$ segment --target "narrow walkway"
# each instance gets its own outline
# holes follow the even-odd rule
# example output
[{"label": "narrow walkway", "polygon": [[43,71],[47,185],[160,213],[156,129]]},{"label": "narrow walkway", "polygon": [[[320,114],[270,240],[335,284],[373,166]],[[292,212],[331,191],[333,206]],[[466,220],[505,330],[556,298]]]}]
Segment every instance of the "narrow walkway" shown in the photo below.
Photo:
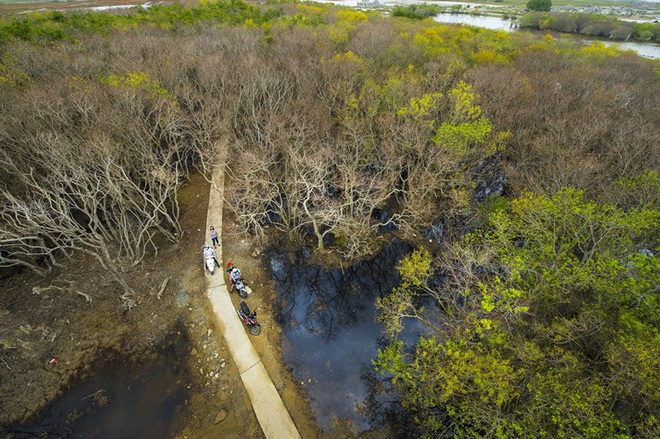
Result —
[{"label": "narrow walkway", "polygon": [[[265,368],[251,342],[249,336],[232,303],[224,279],[223,267],[219,268],[212,276],[207,273],[208,297],[212,305],[219,327],[225,338],[234,361],[237,366],[257,418],[265,437],[269,439],[298,439],[300,435],[292,419]],[[222,226],[222,218],[224,175],[220,169],[214,176],[210,191],[206,230],[206,236],[211,225]],[[220,245],[216,250],[216,258],[222,262],[222,240],[220,236]],[[221,227],[216,227],[217,233],[221,235]]]}]

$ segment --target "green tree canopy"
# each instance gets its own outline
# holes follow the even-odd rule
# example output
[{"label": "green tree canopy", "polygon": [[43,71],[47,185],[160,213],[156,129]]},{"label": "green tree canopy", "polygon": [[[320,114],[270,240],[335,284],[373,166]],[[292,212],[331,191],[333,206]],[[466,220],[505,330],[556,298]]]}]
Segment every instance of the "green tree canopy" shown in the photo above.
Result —
[{"label": "green tree canopy", "polygon": [[[652,254],[657,252],[660,211],[644,208],[626,210],[586,200],[580,191],[565,189],[551,197],[529,193],[491,212],[487,227],[464,238],[435,260],[447,278],[440,287],[432,287],[426,280],[432,272],[430,252],[417,251],[398,267],[404,281],[392,295],[378,303],[381,319],[389,327],[393,342],[380,352],[376,365],[381,371],[391,373],[396,391],[428,437],[441,437],[447,430],[463,437],[660,437],[660,331],[660,297],[660,259]],[[409,348],[396,339],[403,317],[419,317],[432,331]],[[426,310],[419,305],[428,294],[443,308],[442,318],[434,317],[435,308]]]},{"label": "green tree canopy", "polygon": [[526,6],[531,11],[542,11],[549,12],[551,9],[552,5],[552,1],[550,0],[529,0]]}]

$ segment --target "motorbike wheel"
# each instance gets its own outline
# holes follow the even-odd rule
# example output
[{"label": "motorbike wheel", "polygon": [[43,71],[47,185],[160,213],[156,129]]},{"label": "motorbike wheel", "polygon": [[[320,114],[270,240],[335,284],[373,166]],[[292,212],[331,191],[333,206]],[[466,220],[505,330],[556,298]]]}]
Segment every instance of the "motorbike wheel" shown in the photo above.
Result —
[{"label": "motorbike wheel", "polygon": [[255,336],[260,334],[261,330],[261,327],[256,325],[254,325],[250,327],[250,333]]},{"label": "motorbike wheel", "polygon": [[244,288],[242,288],[238,290],[238,293],[241,298],[246,298],[248,297],[248,293],[246,289]]}]

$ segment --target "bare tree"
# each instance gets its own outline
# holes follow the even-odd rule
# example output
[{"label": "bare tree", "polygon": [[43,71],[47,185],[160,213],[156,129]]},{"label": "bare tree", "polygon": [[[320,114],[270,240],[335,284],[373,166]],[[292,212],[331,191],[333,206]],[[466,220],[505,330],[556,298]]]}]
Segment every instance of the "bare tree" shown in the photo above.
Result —
[{"label": "bare tree", "polygon": [[[44,269],[39,267],[39,259],[46,257],[51,264],[56,264],[56,255],[70,256],[73,251],[81,251],[95,258],[113,277],[124,288],[124,292],[120,297],[125,307],[130,308],[136,305],[132,298],[134,294],[111,255],[111,250],[101,233],[88,230],[74,217],[74,213],[65,199],[43,189],[38,185],[31,188],[35,191],[29,197],[18,199],[4,189],[0,189],[0,197],[2,201],[0,208],[0,216],[3,226],[0,230],[0,242],[3,251],[0,255],[0,265],[4,266],[21,265],[26,266],[39,274],[44,274]],[[30,185],[31,176],[26,176],[26,182]]]},{"label": "bare tree", "polygon": [[[45,257],[53,264],[58,255],[80,250],[95,257],[130,294],[131,290],[121,274],[120,266],[125,262],[137,265],[149,250],[158,252],[153,238],[158,234],[174,241],[181,235],[176,197],[181,175],[179,150],[181,122],[169,98],[119,87],[106,90],[88,83],[82,93],[74,83],[54,83],[63,98],[57,100],[36,89],[31,91],[35,100],[25,100],[26,106],[15,105],[13,114],[4,115],[5,129],[0,138],[0,166],[8,172],[1,190],[2,251],[1,265],[27,265],[40,273],[39,259]],[[129,307],[135,304],[124,294],[123,301]],[[105,99],[108,92],[115,94],[112,100]]]}]

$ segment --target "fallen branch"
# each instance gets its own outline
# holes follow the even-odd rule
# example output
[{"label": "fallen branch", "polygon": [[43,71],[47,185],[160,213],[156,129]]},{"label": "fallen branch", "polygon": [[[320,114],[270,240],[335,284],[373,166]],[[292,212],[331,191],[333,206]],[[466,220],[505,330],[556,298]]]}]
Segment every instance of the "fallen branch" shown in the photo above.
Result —
[{"label": "fallen branch", "polygon": [[86,302],[91,304],[93,299],[92,298],[91,296],[78,290],[76,290],[75,293],[85,298]]},{"label": "fallen branch", "polygon": [[[40,287],[36,286],[32,288],[32,293],[35,295],[39,295],[42,293],[53,290],[63,292],[71,292],[72,288],[73,282],[68,280],[61,280],[59,279],[54,282],[61,282],[69,285],[66,287],[62,287],[55,285],[50,285],[46,287]],[[92,303],[93,300],[91,296],[78,290],[73,292],[85,298],[87,303]]]},{"label": "fallen branch", "polygon": [[[40,287],[36,286],[32,288],[32,293],[36,295],[40,295],[42,293],[52,290],[56,290],[61,292],[65,292],[65,290],[70,290],[73,284],[73,282],[69,280],[63,279],[55,279],[49,286],[45,287]],[[54,283],[59,283],[57,282],[67,285],[63,287],[61,286],[54,285]]]},{"label": "fallen branch", "polygon": [[41,293],[46,292],[52,290],[56,290],[62,292],[64,291],[64,288],[57,286],[49,285],[51,286],[45,287],[38,287],[36,286],[32,288],[32,293],[36,295],[40,295]]},{"label": "fallen branch", "polygon": [[157,295],[157,299],[160,300],[162,295],[168,284],[171,278],[169,277],[165,279],[164,280],[161,285],[160,289]]}]

